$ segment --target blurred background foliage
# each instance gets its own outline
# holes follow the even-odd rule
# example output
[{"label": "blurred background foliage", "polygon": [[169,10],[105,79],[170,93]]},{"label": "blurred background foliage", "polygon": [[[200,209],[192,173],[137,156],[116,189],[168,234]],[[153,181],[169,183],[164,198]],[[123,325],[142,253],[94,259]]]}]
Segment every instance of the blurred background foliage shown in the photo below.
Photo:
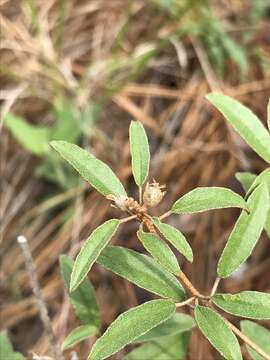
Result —
[{"label": "blurred background foliage", "polygon": [[[223,119],[207,105],[204,96],[209,91],[220,90],[241,100],[266,120],[266,105],[270,90],[270,6],[266,0],[111,0],[36,0],[2,0],[0,19],[1,30],[0,69],[1,93],[1,150],[0,154],[1,170],[1,284],[2,326],[8,330],[14,347],[26,354],[32,351],[46,355],[48,345],[43,333],[21,256],[15,240],[17,235],[23,233],[28,237],[38,271],[38,275],[58,337],[61,342],[77,320],[70,308],[59,273],[58,257],[63,252],[74,257],[84,239],[99,223],[113,214],[114,210],[73,172],[47,144],[52,140],[66,140],[83,146],[112,166],[132,196],[137,196],[131,174],[128,140],[128,127],[131,119],[141,120],[149,134],[152,157],[151,175],[168,186],[168,193],[159,212],[177,196],[199,185],[226,185],[241,191],[233,176],[240,169],[259,173],[265,166],[226,125]],[[217,256],[238,212],[228,213],[223,211],[213,214],[172,219],[183,230],[200,253],[192,268],[181,259],[182,265],[202,290],[214,280]],[[148,299],[145,293],[103,271],[97,266],[91,277],[103,314],[104,329],[121,311]],[[261,275],[269,269],[269,259],[264,255],[270,248],[266,240],[258,248],[250,263],[234,278],[228,281],[226,291],[232,291],[249,287],[269,292],[269,284]],[[192,341],[195,346],[190,349],[188,359],[194,359],[194,350],[199,348],[202,359],[217,359],[217,355],[195,331]],[[128,225],[117,237],[116,242],[140,250],[139,246],[129,234],[133,229]],[[83,355],[91,342],[76,349]]]}]

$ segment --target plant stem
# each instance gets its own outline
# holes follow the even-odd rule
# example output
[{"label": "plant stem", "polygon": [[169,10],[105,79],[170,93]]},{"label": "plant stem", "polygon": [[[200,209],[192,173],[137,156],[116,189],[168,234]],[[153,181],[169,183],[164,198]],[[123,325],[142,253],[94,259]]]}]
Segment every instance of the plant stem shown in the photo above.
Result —
[{"label": "plant stem", "polygon": [[198,298],[208,299],[209,297],[203,295],[195,288],[191,282],[184,273],[180,270],[180,272],[178,274],[179,279],[180,279],[192,294],[193,295]]},{"label": "plant stem", "polygon": [[178,303],[176,303],[176,307],[178,307],[176,308],[184,306],[192,302],[195,298],[196,297],[192,297],[182,302]]},{"label": "plant stem", "polygon": [[121,219],[120,218],[120,223],[124,223],[137,218],[137,215],[131,215],[131,216]]},{"label": "plant stem", "polygon": [[159,215],[159,220],[161,220],[171,215],[172,213],[170,210],[166,212],[160,216]]},{"label": "plant stem", "polygon": [[139,186],[139,204],[142,205],[142,188],[143,187]]},{"label": "plant stem", "polygon": [[210,296],[211,296],[211,297],[215,295],[217,289],[220,281],[221,279],[218,277],[217,277],[213,285]]},{"label": "plant stem", "polygon": [[16,239],[21,247],[25,260],[26,267],[29,275],[32,288],[34,294],[36,298],[38,307],[39,309],[40,317],[44,326],[45,331],[47,334],[52,353],[56,360],[64,360],[64,358],[59,347],[54,333],[52,327],[45,302],[40,289],[38,281],[37,274],[35,269],[33,260],[27,240],[24,236],[20,236]]},{"label": "plant stem", "polygon": [[240,338],[249,346],[264,358],[264,359],[269,360],[270,360],[270,356],[264,352],[261,348],[245,335],[236,327],[226,319],[224,319],[227,324],[236,335]]}]

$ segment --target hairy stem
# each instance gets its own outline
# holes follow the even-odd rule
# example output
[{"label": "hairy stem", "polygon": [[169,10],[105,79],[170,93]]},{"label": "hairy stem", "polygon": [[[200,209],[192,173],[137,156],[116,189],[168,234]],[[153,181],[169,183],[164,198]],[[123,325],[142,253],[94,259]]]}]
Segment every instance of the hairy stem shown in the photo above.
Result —
[{"label": "hairy stem", "polygon": [[159,215],[159,220],[165,219],[166,218],[172,214],[172,213],[170,210],[166,212],[160,216]]},{"label": "hairy stem", "polygon": [[240,338],[249,346],[264,358],[264,359],[269,360],[270,360],[270,356],[264,352],[261,348],[245,335],[236,327],[226,319],[224,319],[227,324],[236,335]]},{"label": "hairy stem", "polygon": [[201,294],[200,293],[193,285],[191,282],[184,273],[180,270],[179,274],[178,275],[179,279],[182,281],[185,286],[195,297],[204,299],[208,299],[208,297]]},{"label": "hairy stem", "polygon": [[177,308],[180,307],[190,304],[193,300],[194,302],[195,297],[192,297],[182,302],[178,303],[175,304]]},{"label": "hairy stem", "polygon": [[221,279],[218,277],[217,277],[213,285],[210,296],[211,296],[211,297],[215,295],[217,289],[220,281]]}]

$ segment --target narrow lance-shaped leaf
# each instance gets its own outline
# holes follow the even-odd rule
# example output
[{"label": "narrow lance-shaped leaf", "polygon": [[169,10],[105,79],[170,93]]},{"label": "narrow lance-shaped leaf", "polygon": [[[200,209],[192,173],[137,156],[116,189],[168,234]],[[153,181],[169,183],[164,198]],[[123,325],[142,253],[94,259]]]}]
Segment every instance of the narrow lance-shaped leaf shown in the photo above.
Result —
[{"label": "narrow lance-shaped leaf", "polygon": [[[100,314],[96,299],[95,292],[94,288],[89,280],[85,278],[80,284],[75,291],[69,294],[70,300],[75,312],[83,324],[89,324],[97,326],[95,327],[100,327],[101,321]],[[69,257],[65,255],[60,255],[60,263],[62,278],[63,276],[65,286],[68,292],[70,288],[70,281],[72,270],[73,265],[73,261]]]},{"label": "narrow lance-shaped leaf", "polygon": [[[242,321],[241,322],[241,329],[244,335],[245,335],[249,338],[257,345],[267,354],[270,355],[270,331],[264,327],[253,322],[248,320],[244,320]],[[264,358],[255,351],[248,346],[247,347],[250,355],[253,360],[265,360],[265,358]]]},{"label": "narrow lance-shaped leaf", "polygon": [[122,195],[126,196],[125,190],[123,186],[119,180],[109,166],[104,163],[96,158],[91,154],[87,151],[74,144],[69,143],[64,141],[53,141],[49,143],[63,158],[73,166],[78,173],[98,191],[105,196],[109,195],[113,195],[118,196]]},{"label": "narrow lance-shaped leaf", "polygon": [[71,276],[70,287],[71,292],[77,288],[77,287],[83,280],[102,251],[108,243],[116,231],[120,223],[119,219],[111,219],[104,223],[94,230],[90,237],[86,240],[76,259]]},{"label": "narrow lance-shaped leaf", "polygon": [[172,336],[168,336],[160,338],[158,340],[143,344],[143,345],[130,352],[123,360],[174,360],[178,360],[185,359],[188,347],[190,337],[190,333],[186,332],[188,333],[183,333]]},{"label": "narrow lance-shaped leaf", "polygon": [[163,337],[172,336],[181,333],[189,331],[194,327],[195,323],[192,317],[188,315],[180,313],[176,313],[169,319],[163,323],[156,327],[151,330],[144,335],[135,340],[135,342],[143,342],[157,340],[161,339]]},{"label": "narrow lance-shaped leaf", "polygon": [[170,248],[163,240],[159,238],[159,236],[153,233],[149,233],[141,231],[138,231],[137,234],[138,237],[147,251],[166,269],[176,275],[180,273],[180,268],[176,258],[174,254]]},{"label": "narrow lance-shaped leaf", "polygon": [[124,278],[140,287],[145,289],[162,297],[169,298],[178,301],[183,301],[185,297],[185,293],[179,281],[170,273],[158,264],[155,260],[148,256],[126,248],[115,246],[107,246],[102,252],[97,261],[100,265]]},{"label": "narrow lance-shaped leaf", "polygon": [[98,331],[96,327],[92,325],[83,325],[74,329],[65,339],[62,345],[62,349],[63,351],[73,346],[82,341],[87,339],[91,336],[95,335],[99,332]]},{"label": "narrow lance-shaped leaf", "polygon": [[234,315],[239,316],[260,320],[265,319],[270,319],[270,294],[254,291],[244,291],[237,294],[217,294],[211,299],[217,306],[225,311]]},{"label": "narrow lance-shaped leaf", "polygon": [[246,192],[247,192],[256,178],[256,174],[255,174],[248,172],[236,172],[235,175],[236,179],[240,182],[242,186],[245,191]]},{"label": "narrow lance-shaped leaf", "polygon": [[270,239],[270,208],[268,211],[266,220],[265,225],[265,229],[268,236]]},{"label": "narrow lance-shaped leaf", "polygon": [[241,136],[249,145],[258,154],[266,161],[270,164],[270,134],[259,119],[253,112],[236,100],[235,100],[228,96],[218,93],[212,93],[207,95],[207,99],[219,110]]},{"label": "narrow lance-shaped leaf", "polygon": [[202,333],[223,357],[228,360],[241,360],[242,358],[240,347],[238,342],[235,336],[232,331],[221,316],[214,311],[206,307],[202,306],[197,306],[195,309],[195,319]]},{"label": "narrow lance-shaped leaf", "polygon": [[5,117],[5,124],[19,143],[27,150],[34,154],[38,156],[42,156],[48,152],[49,148],[48,143],[50,139],[50,127],[43,127],[30,124],[26,120],[11,113],[7,113]]},{"label": "narrow lance-shaped leaf", "polygon": [[169,300],[153,300],[133,308],[122,314],[112,323],[102,336],[94,345],[89,355],[88,360],[102,360],[112,355],[122,349],[126,345],[132,342],[137,338],[161,323],[165,321],[175,313],[175,304]]},{"label": "narrow lance-shaped leaf", "polygon": [[220,258],[218,265],[218,273],[219,277],[228,277],[249,257],[259,238],[264,227],[269,206],[269,195],[267,186],[263,183],[257,187],[248,199],[248,205],[250,212],[248,215],[244,210],[239,217],[230,235],[227,243]]},{"label": "narrow lance-shaped leaf", "polygon": [[143,126],[140,122],[136,121],[132,121],[130,125],[129,133],[132,164],[132,168],[133,174],[135,181],[138,186],[142,186],[144,183],[148,175],[149,168],[150,154],[148,140]]},{"label": "narrow lance-shaped leaf", "polygon": [[185,237],[179,230],[168,224],[167,224],[160,222],[158,218],[153,218],[153,222],[154,224],[161,233],[181,254],[185,256],[188,261],[192,262],[193,260],[193,254],[192,249],[187,241]]},{"label": "narrow lance-shaped leaf", "polygon": [[246,209],[247,205],[244,199],[239,195],[229,189],[218,187],[199,187],[189,192],[176,201],[173,205],[171,211],[177,214],[187,214],[205,211],[215,209],[235,207]]},{"label": "narrow lance-shaped leaf", "polygon": [[267,168],[261,173],[257,176],[256,177],[249,189],[247,193],[247,196],[249,196],[252,191],[260,184],[263,182],[266,184],[270,193],[270,168]]}]

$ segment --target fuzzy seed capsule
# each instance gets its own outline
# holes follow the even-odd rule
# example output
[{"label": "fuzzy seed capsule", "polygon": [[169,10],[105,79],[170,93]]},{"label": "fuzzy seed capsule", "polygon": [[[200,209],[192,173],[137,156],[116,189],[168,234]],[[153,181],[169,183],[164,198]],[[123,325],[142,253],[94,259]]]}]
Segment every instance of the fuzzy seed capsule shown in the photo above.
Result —
[{"label": "fuzzy seed capsule", "polygon": [[165,185],[160,185],[154,180],[153,179],[153,183],[149,184],[151,183],[147,182],[143,196],[143,198],[144,204],[150,207],[154,207],[158,205],[161,201],[166,193],[166,191],[163,191],[161,190],[165,188]]}]

